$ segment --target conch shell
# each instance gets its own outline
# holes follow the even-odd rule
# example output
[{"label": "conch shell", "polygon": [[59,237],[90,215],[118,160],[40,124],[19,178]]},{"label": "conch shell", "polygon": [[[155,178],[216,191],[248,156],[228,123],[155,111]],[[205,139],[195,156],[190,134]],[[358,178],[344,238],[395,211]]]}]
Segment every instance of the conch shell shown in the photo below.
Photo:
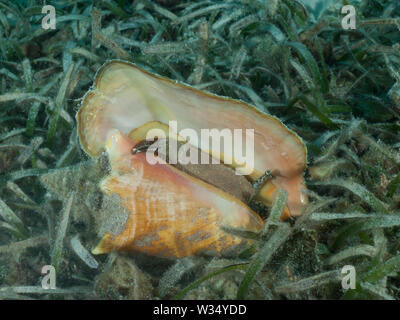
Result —
[{"label": "conch shell", "polygon": [[[177,121],[176,132],[167,138],[183,142],[178,133],[181,129],[190,128],[200,136],[202,129],[241,129],[245,138],[247,128],[254,130],[254,162],[251,166],[252,171],[247,177],[249,181],[255,182],[268,170],[274,178],[267,181],[255,197],[270,206],[280,187],[288,192],[288,202],[281,218],[300,215],[307,200],[303,176],[306,163],[306,149],[301,139],[275,118],[267,115],[242,102],[206,93],[148,72],[132,64],[120,61],[112,61],[103,66],[98,73],[93,88],[84,98],[77,116],[79,137],[82,147],[90,156],[96,157],[106,150],[111,164],[111,173],[101,182],[100,187],[105,194],[118,197],[123,208],[130,213],[122,231],[117,234],[106,233],[92,253],[98,254],[116,250],[130,250],[158,256],[179,257],[208,252],[220,255],[231,252],[250,242],[225,230],[230,228],[259,233],[263,225],[263,220],[242,201],[216,184],[190,173],[189,169],[162,163],[151,164],[147,161],[145,152],[133,152],[147,136],[148,130],[155,128],[166,130],[170,121]],[[251,165],[235,159],[231,162],[227,162],[228,156],[212,145],[209,150],[202,150],[200,145],[191,146],[235,169]]]}]

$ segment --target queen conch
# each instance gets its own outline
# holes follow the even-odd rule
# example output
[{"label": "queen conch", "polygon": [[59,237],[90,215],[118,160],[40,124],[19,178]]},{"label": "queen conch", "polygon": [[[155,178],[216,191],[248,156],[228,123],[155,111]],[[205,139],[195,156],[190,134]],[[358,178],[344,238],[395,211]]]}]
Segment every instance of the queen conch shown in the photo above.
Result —
[{"label": "queen conch", "polygon": [[[120,205],[130,213],[122,231],[117,235],[106,232],[102,239],[92,252],[98,254],[118,250],[141,252],[152,255],[178,258],[200,253],[224,255],[248,245],[251,241],[225,231],[230,228],[259,233],[263,226],[263,220],[240,199],[205,179],[192,175],[176,166],[160,162],[151,165],[146,157],[146,152],[132,152],[147,136],[148,130],[153,128],[165,129],[171,121],[176,121],[178,131],[189,127],[200,135],[202,129],[254,130],[254,159],[247,180],[253,183],[267,171],[271,172],[273,179],[268,180],[257,193],[256,199],[271,207],[279,188],[288,192],[287,204],[281,219],[300,215],[307,201],[303,176],[306,163],[306,149],[301,139],[293,132],[288,129],[277,119],[261,112],[243,102],[206,93],[148,72],[132,64],[120,61],[111,61],[103,66],[98,73],[92,90],[87,93],[77,114],[78,131],[82,147],[91,157],[97,157],[103,152],[107,153],[111,167],[110,174],[101,181],[100,188],[106,195],[116,195],[120,200]],[[228,156],[220,151],[213,143],[208,150],[202,150],[200,143],[192,146],[234,169],[244,165],[235,159],[228,163]],[[179,135],[177,131],[175,136],[167,139],[178,139]]]}]

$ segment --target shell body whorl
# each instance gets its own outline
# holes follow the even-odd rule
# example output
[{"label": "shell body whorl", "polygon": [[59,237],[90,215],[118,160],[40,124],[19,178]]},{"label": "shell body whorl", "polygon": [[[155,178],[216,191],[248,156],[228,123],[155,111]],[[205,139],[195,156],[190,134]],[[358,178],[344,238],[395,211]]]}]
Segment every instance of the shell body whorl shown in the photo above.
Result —
[{"label": "shell body whorl", "polygon": [[[118,250],[140,251],[147,254],[177,258],[199,253],[210,253],[221,255],[231,252],[250,241],[227,232],[224,227],[259,233],[263,225],[262,219],[234,194],[242,194],[223,190],[224,183],[211,183],[206,174],[187,174],[191,170],[172,166],[165,163],[149,164],[144,153],[132,153],[132,148],[145,139],[147,130],[154,128],[166,130],[170,121],[177,121],[177,131],[168,137],[179,140],[180,129],[190,128],[200,137],[202,129],[239,130],[242,141],[246,141],[247,130],[254,130],[254,161],[243,165],[247,168],[251,167],[252,171],[247,177],[246,183],[254,183],[268,171],[274,178],[266,182],[254,198],[271,207],[279,188],[288,191],[287,201],[281,219],[300,215],[308,201],[303,175],[306,165],[306,149],[302,140],[275,117],[268,115],[241,101],[210,94],[151,73],[129,63],[121,61],[111,61],[104,65],[98,72],[93,89],[87,93],[77,114],[78,132],[82,148],[92,157],[96,157],[106,150],[111,164],[111,173],[103,179],[100,185],[102,192],[120,200],[119,205],[129,214],[121,232],[113,233],[107,232],[93,251],[97,254]],[[199,144],[192,144],[193,148],[219,159],[224,165],[234,169],[243,166],[239,158],[228,164],[228,157],[213,144],[206,150]],[[248,151],[241,143],[242,151],[242,155]],[[209,170],[208,177],[212,178]]]},{"label": "shell body whorl", "polygon": [[93,253],[103,253],[115,250],[137,251],[152,255],[174,257],[182,257],[199,253],[222,255],[228,254],[234,250],[240,248],[249,241],[226,232],[221,227],[237,228],[255,232],[260,231],[264,222],[248,207],[240,201],[226,193],[167,164],[149,164],[144,153],[132,155],[131,150],[134,146],[133,142],[119,131],[115,131],[110,136],[107,148],[111,164],[112,174],[108,176],[99,184],[104,193],[119,196],[122,205],[130,214],[123,231],[117,235],[106,234]]}]

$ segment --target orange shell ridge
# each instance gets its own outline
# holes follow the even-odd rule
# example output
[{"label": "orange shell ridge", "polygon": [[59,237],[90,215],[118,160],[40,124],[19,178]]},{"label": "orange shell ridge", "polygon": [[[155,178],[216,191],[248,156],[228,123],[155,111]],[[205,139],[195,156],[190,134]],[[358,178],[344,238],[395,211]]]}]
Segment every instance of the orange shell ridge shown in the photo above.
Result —
[{"label": "orange shell ridge", "polygon": [[[300,215],[307,201],[306,189],[303,177],[303,172],[306,166],[306,148],[300,137],[290,130],[275,117],[268,115],[241,101],[219,96],[201,91],[186,85],[167,79],[144,70],[133,64],[121,61],[111,61],[103,66],[98,73],[92,90],[87,93],[77,114],[78,131],[82,147],[90,156],[96,156],[104,151],[107,138],[112,129],[117,129],[127,135],[133,130],[147,123],[157,121],[167,125],[172,120],[177,121],[179,131],[186,128],[190,128],[196,131],[200,137],[200,129],[231,129],[254,130],[254,169],[249,178],[253,181],[259,178],[268,170],[272,173],[275,178],[271,184],[260,190],[259,199],[268,204],[272,202],[278,188],[282,188],[288,192],[287,205],[292,216]],[[209,150],[214,155],[215,150]]]},{"label": "orange shell ridge", "polygon": [[147,161],[145,152],[134,154],[131,151],[135,143],[119,131],[114,129],[111,133],[107,143],[106,150],[109,156],[112,173],[101,182],[100,187],[107,194],[117,194],[121,200],[121,206],[128,210],[129,216],[123,230],[120,234],[112,235],[107,233],[93,251],[94,255],[115,250],[123,250],[141,252],[151,255],[180,258],[198,253],[207,253],[221,255],[228,254],[234,250],[248,244],[249,240],[239,237],[225,231],[221,227],[237,228],[245,231],[259,232],[264,224],[261,218],[242,202],[222,191],[167,164],[156,164],[152,165]]}]

